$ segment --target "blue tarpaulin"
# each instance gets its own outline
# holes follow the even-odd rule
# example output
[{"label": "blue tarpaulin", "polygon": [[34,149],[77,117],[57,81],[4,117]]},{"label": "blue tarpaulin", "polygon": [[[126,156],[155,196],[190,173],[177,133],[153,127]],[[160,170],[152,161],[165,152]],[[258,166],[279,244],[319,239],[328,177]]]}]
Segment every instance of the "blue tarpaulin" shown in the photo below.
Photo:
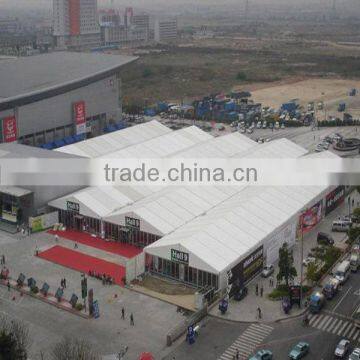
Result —
[{"label": "blue tarpaulin", "polygon": [[76,142],[76,140],[72,137],[74,136],[68,136],[63,139],[63,140],[68,146],[68,144],[72,144]]},{"label": "blue tarpaulin", "polygon": [[59,139],[61,140],[55,140],[54,143],[56,147],[61,147],[66,145],[66,144],[63,139]]}]

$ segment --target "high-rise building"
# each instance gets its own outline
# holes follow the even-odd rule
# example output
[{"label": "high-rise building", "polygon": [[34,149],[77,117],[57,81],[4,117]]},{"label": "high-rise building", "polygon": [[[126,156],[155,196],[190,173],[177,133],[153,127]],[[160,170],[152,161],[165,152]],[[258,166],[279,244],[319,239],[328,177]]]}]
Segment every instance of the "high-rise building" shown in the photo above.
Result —
[{"label": "high-rise building", "polygon": [[64,48],[75,48],[94,47],[100,45],[100,30],[97,12],[97,0],[53,0],[53,34],[55,38],[57,47]]},{"label": "high-rise building", "polygon": [[154,38],[156,42],[169,42],[173,41],[177,39],[177,20],[178,19],[174,18],[173,19],[161,20],[156,20],[155,25],[154,34]]},{"label": "high-rise building", "polygon": [[136,14],[132,16],[131,24],[140,32],[144,33],[145,34],[145,38],[146,42],[149,38],[150,28],[150,16],[147,14]]}]

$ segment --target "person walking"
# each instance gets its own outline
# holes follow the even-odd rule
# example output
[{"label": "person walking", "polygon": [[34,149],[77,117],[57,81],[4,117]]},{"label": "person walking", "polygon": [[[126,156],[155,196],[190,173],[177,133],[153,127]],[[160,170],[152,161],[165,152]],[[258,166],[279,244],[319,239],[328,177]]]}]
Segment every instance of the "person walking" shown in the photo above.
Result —
[{"label": "person walking", "polygon": [[63,281],[64,288],[66,288],[66,278],[64,278]]},{"label": "person walking", "polygon": [[54,236],[56,244],[59,240],[59,238],[58,234],[55,234]]},{"label": "person walking", "polygon": [[5,259],[5,255],[3,253],[2,258],[2,265],[5,265],[6,263]]},{"label": "person walking", "polygon": [[7,286],[9,293],[11,289],[10,283],[9,279],[7,282]]},{"label": "person walking", "polygon": [[236,351],[235,359],[238,360],[240,359],[240,355],[239,350],[238,348]]},{"label": "person walking", "polygon": [[134,326],[134,318],[132,312],[130,315],[130,325],[133,326]]},{"label": "person walking", "polygon": [[263,286],[261,286],[260,291],[260,296],[263,297],[263,290],[264,292]]},{"label": "person walking", "polygon": [[0,261],[0,265],[3,265],[3,255],[1,255]]},{"label": "person walking", "polygon": [[125,311],[124,307],[122,307],[121,312],[121,319],[125,319]]},{"label": "person walking", "polygon": [[258,318],[261,319],[262,318],[261,314],[262,316],[260,307],[258,307],[257,310],[258,314]]},{"label": "person walking", "polygon": [[258,292],[259,288],[258,289],[258,284],[256,284],[255,291],[256,296],[258,296]]},{"label": "person walking", "polygon": [[61,288],[64,288],[64,285],[63,278],[61,278],[60,285]]}]

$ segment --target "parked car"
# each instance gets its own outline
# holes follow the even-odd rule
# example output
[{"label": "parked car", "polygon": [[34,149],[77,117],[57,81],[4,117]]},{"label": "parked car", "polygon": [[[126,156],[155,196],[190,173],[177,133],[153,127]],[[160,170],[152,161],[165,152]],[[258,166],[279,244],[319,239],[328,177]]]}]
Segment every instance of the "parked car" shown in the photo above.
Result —
[{"label": "parked car", "polygon": [[247,129],[247,133],[251,134],[252,132],[253,134],[253,130],[254,129],[251,128]]},{"label": "parked car", "polygon": [[285,129],[285,124],[283,122],[281,125],[281,129]]},{"label": "parked car", "polygon": [[360,360],[360,348],[355,348],[349,357],[349,360]]},{"label": "parked car", "polygon": [[299,343],[295,345],[291,351],[290,350],[289,357],[290,359],[297,360],[302,358],[307,355],[310,349],[310,345],[308,343],[304,342],[299,342]]},{"label": "parked car", "polygon": [[244,128],[240,128],[240,133],[246,133],[246,129]]},{"label": "parked car", "polygon": [[262,128],[265,129],[267,128],[267,124],[265,120],[262,125]]},{"label": "parked car", "polygon": [[315,149],[315,152],[320,152],[324,151],[324,149],[322,145],[323,144],[318,144]]},{"label": "parked car", "polygon": [[317,238],[317,242],[318,244],[327,245],[333,245],[334,243],[334,242],[333,238],[329,235],[323,232],[318,232]]},{"label": "parked car", "polygon": [[351,229],[352,223],[346,220],[334,220],[332,224],[332,231],[335,232],[335,231],[340,232],[346,232]]},{"label": "parked car", "polygon": [[271,360],[273,359],[273,355],[271,351],[269,350],[259,350],[255,355],[249,358],[249,360]]},{"label": "parked car", "polygon": [[272,265],[266,265],[263,269],[261,275],[262,277],[266,278],[270,276],[270,275],[274,273],[274,266]]},{"label": "parked car", "polygon": [[275,124],[271,123],[269,125],[269,129],[273,129],[274,125]]},{"label": "parked car", "polygon": [[334,353],[335,357],[340,358],[344,358],[348,352],[350,347],[350,341],[346,339],[342,339],[338,344],[336,348]]},{"label": "parked car", "polygon": [[329,148],[329,144],[330,143],[325,142],[321,143],[321,144],[324,150],[328,150]]},{"label": "parked car", "polygon": [[274,125],[275,129],[279,129],[280,127],[279,122],[275,122],[275,127]]},{"label": "parked car", "polygon": [[240,291],[237,291],[234,295],[234,300],[239,301],[240,301],[245,298],[248,293],[248,289],[247,287],[243,287],[238,290]]}]

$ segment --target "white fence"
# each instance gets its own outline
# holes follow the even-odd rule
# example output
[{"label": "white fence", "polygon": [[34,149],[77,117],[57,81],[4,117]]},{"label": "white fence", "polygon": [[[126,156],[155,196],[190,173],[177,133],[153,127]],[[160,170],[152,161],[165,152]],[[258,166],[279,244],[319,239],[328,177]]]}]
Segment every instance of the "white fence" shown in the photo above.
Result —
[{"label": "white fence", "polygon": [[145,271],[145,253],[143,252],[138,255],[130,259],[126,262],[126,283],[128,284],[133,280],[144,273]]}]

